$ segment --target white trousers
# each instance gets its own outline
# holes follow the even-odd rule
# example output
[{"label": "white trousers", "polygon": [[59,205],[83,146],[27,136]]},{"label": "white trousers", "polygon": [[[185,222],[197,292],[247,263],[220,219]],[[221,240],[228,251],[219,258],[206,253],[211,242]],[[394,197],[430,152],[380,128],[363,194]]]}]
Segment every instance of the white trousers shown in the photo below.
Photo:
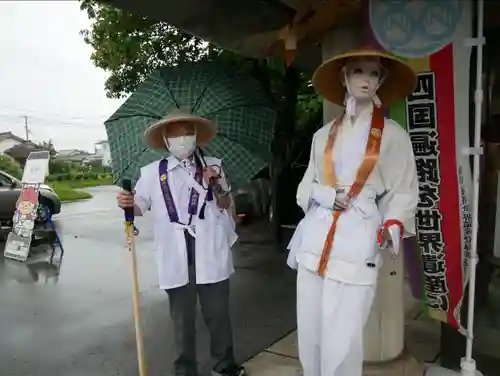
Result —
[{"label": "white trousers", "polygon": [[374,297],[376,286],[362,286],[346,284],[323,277],[299,265],[297,281],[297,311],[299,356],[305,376],[361,376],[363,361],[363,329],[366,323]]}]

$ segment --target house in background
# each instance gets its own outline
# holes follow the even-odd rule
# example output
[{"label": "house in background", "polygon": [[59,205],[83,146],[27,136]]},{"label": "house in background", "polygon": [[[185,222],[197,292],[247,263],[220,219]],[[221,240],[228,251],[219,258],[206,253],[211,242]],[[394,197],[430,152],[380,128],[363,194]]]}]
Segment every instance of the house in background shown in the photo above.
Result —
[{"label": "house in background", "polygon": [[61,150],[57,151],[55,158],[56,161],[85,165],[99,165],[105,167],[110,167],[110,159],[109,146],[107,142],[97,143],[101,146],[99,147],[96,146],[94,153],[90,153],[86,151],[77,149],[71,149]]},{"label": "house in background", "polygon": [[0,132],[0,155],[7,155],[17,161],[21,166],[23,168],[27,158],[31,152],[42,151],[47,149],[30,141],[27,141],[22,138],[15,135],[11,132]]},{"label": "house in background", "polygon": [[58,150],[54,160],[65,162],[88,164],[94,159],[95,155],[85,151],[77,149],[67,149],[63,150]]},{"label": "house in background", "polygon": [[[77,149],[58,150],[53,158],[57,161],[86,165],[90,164],[101,165],[104,167],[110,167],[111,163],[111,156],[108,140],[103,140],[94,144],[94,153],[89,152]],[[31,151],[49,150],[40,145],[34,143],[17,136],[11,132],[0,132],[0,155],[4,154],[8,155],[16,160],[23,166],[27,157]]]},{"label": "house in background", "polygon": [[94,152],[96,157],[98,157],[102,158],[102,162],[103,166],[109,167],[111,164],[111,156],[110,152],[109,143],[107,140],[103,140],[94,144],[94,148],[95,150]]},{"label": "house in background", "polygon": [[0,132],[0,154],[4,154],[7,150],[19,145],[23,145],[28,143],[33,144],[29,141],[27,141],[22,138],[15,135],[11,132]]},{"label": "house in background", "polygon": [[19,144],[12,147],[6,150],[5,150],[4,154],[8,155],[18,162],[23,169],[27,159],[32,152],[45,151],[52,151],[43,147],[30,142],[26,142],[23,144]]}]

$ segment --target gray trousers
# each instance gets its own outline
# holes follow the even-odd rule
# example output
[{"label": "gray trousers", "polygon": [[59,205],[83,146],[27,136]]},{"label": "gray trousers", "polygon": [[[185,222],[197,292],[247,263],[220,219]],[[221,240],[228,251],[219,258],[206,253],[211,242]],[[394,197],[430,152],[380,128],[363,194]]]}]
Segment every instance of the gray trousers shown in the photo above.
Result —
[{"label": "gray trousers", "polygon": [[197,298],[199,298],[202,315],[210,335],[210,352],[214,362],[213,369],[219,371],[235,364],[233,349],[233,337],[229,311],[229,279],[211,284],[196,284],[195,261],[195,240],[186,230],[185,235],[188,257],[189,283],[184,286],[166,290],[169,297],[170,309],[170,315],[173,322],[175,343],[176,358],[174,364],[175,376],[197,376],[196,357],[196,335],[195,322],[197,307]]}]

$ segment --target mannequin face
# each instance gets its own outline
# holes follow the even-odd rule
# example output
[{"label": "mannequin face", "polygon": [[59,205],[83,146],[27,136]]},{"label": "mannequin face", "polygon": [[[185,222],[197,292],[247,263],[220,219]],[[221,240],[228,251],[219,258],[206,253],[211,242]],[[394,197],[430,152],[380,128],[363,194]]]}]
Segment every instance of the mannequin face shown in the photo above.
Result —
[{"label": "mannequin face", "polygon": [[348,85],[351,95],[358,101],[363,101],[372,100],[373,97],[379,85],[381,77],[381,71],[379,63],[376,61],[368,59],[361,59],[357,60],[354,60],[348,63],[345,68],[346,76],[346,84]]}]

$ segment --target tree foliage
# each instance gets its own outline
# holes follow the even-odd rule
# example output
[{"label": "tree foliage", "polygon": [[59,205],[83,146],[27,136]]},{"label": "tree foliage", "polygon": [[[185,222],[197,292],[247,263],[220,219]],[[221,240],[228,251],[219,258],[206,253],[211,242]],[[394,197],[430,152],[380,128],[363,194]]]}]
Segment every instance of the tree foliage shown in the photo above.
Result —
[{"label": "tree foliage", "polygon": [[252,59],[244,57],[229,51],[223,50],[179,30],[165,22],[153,21],[145,17],[98,3],[94,0],[81,0],[81,10],[85,10],[92,23],[89,29],[81,31],[85,41],[93,50],[91,57],[95,65],[110,74],[105,84],[106,96],[113,98],[121,98],[134,91],[138,84],[159,67],[172,67],[185,62],[194,62],[207,60],[245,72],[258,80],[273,99],[279,112],[279,120],[276,125],[273,146],[273,160],[269,170],[273,184],[273,222],[278,233],[281,209],[289,204],[279,205],[277,198],[279,176],[290,164],[296,154],[300,152],[304,144],[300,139],[301,135],[308,134],[319,125],[322,115],[322,105],[312,88],[310,80],[311,72],[302,71],[293,67],[286,67],[283,58]]},{"label": "tree foliage", "polygon": [[92,0],[82,0],[81,9],[85,11],[92,22],[91,28],[81,31],[85,41],[93,50],[91,58],[96,66],[110,73],[105,85],[107,96],[113,98],[120,98],[131,92],[152,72],[156,69],[163,66],[171,67],[183,62],[192,62],[202,60],[208,57],[209,53],[215,53],[214,49],[200,39],[187,34],[164,22],[152,21],[145,17],[118,9],[111,6],[100,4]]},{"label": "tree foliage", "polygon": [[38,143],[38,147],[42,150],[44,150],[48,151],[51,158],[52,159],[57,153],[55,149],[55,147],[51,139],[48,140],[50,141],[43,141],[40,143]]},{"label": "tree foliage", "polygon": [[99,3],[94,0],[81,0],[81,9],[86,12],[91,22],[91,28],[80,31],[86,43],[93,47],[91,58],[95,65],[111,74],[104,85],[108,97],[121,98],[134,91],[138,84],[159,67],[174,67],[181,63],[203,61],[215,61],[219,64],[247,73],[257,79],[273,99],[280,113],[280,120],[275,129],[275,147],[280,149],[279,157],[285,165],[290,158],[294,148],[295,140],[294,135],[296,131],[317,126],[322,110],[322,106],[310,83],[311,72],[299,70],[293,67],[287,68],[282,58],[270,58],[260,59],[248,58],[219,48],[189,34],[183,32],[165,22],[151,20],[146,17]]},{"label": "tree foliage", "polygon": [[19,163],[14,159],[11,157],[7,155],[0,155],[0,170],[4,171],[18,179],[21,179],[22,175],[22,170]]},{"label": "tree foliage", "polygon": [[[273,58],[263,59],[246,58],[229,51],[225,51],[198,38],[183,32],[165,22],[151,20],[145,17],[90,0],[81,0],[81,9],[86,12],[92,23],[90,28],[80,31],[86,43],[93,48],[91,58],[95,65],[110,74],[105,84],[106,96],[113,98],[121,98],[134,91],[138,84],[159,67],[172,67],[184,62],[193,62],[205,60],[215,60],[222,65],[231,66],[247,72],[261,82],[274,99],[279,109],[285,97],[285,78],[286,68],[282,59]],[[310,72],[297,71],[300,80],[297,107],[297,122],[300,127],[307,123],[321,108],[321,103],[310,86]]]}]

